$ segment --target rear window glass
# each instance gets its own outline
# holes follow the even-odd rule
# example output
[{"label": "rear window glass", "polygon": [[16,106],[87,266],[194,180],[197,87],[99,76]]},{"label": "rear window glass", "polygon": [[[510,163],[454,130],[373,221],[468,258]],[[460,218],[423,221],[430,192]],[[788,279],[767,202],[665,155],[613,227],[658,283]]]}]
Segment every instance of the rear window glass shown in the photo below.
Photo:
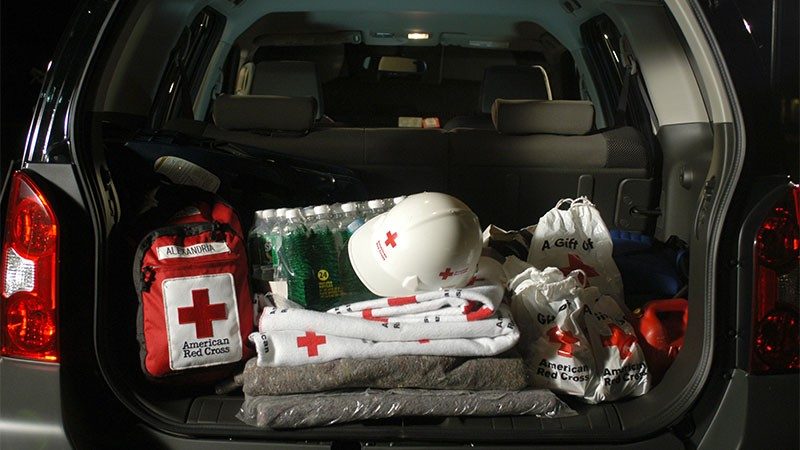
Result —
[{"label": "rear window glass", "polygon": [[[310,61],[315,64],[320,85],[324,113],[329,123],[363,127],[396,127],[420,122],[406,121],[402,118],[435,118],[442,126],[455,117],[483,114],[480,102],[484,69],[497,66],[539,66],[546,72],[553,99],[580,99],[574,60],[569,53],[556,39],[537,24],[528,23],[519,36],[500,39],[441,34],[433,37],[421,32],[414,36],[435,41],[430,45],[412,42],[410,36],[374,31],[351,31],[315,29],[319,24],[302,23],[306,28],[301,31],[288,26],[298,20],[294,13],[272,13],[258,21],[237,40],[235,48],[245,49],[243,57],[233,62],[239,66],[249,63],[257,64],[267,61]],[[373,45],[377,41],[394,41],[407,45]]]}]

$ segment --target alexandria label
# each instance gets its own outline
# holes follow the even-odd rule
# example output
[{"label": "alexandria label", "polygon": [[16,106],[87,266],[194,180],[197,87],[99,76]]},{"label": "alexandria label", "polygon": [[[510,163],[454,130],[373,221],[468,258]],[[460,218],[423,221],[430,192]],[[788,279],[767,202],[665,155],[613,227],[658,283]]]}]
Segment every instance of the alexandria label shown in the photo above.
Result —
[{"label": "alexandria label", "polygon": [[209,242],[192,245],[185,247],[170,245],[157,248],[157,255],[159,260],[175,258],[191,258],[231,252],[226,242]]}]

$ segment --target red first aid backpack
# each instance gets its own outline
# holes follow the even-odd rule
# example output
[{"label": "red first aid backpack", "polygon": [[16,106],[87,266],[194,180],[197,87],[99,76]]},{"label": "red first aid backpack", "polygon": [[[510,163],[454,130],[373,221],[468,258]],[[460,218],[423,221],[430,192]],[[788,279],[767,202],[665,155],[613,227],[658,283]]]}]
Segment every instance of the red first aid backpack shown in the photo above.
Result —
[{"label": "red first aid backpack", "polygon": [[247,337],[253,329],[253,308],[247,276],[247,262],[241,225],[234,209],[216,196],[208,195],[201,200],[195,200],[172,216],[164,226],[156,228],[144,237],[137,248],[134,265],[134,282],[139,300],[137,331],[142,365],[145,374],[157,378],[175,374],[190,374],[208,382],[208,375],[221,377],[227,374],[215,369],[238,362],[252,355],[247,345]]}]

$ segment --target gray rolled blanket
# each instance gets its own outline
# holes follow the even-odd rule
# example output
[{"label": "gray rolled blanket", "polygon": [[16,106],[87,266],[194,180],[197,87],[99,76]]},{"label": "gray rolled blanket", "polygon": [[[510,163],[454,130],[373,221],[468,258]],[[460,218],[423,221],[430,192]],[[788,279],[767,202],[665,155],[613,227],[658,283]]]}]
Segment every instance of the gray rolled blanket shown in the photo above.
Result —
[{"label": "gray rolled blanket", "polygon": [[491,416],[532,415],[551,418],[572,416],[577,413],[548,390],[496,391],[468,391],[399,389],[386,391],[370,390],[354,392],[335,392],[273,396],[245,396],[245,400],[237,417],[249,425],[264,428],[298,428],[329,425],[368,419],[377,419],[400,416]]},{"label": "gray rolled blanket", "polygon": [[406,388],[466,390],[519,390],[527,386],[523,361],[515,350],[491,357],[472,358],[437,356],[399,356],[375,359],[342,359],[316,364],[286,367],[258,367],[255,358],[248,361],[242,374],[236,378],[243,386],[244,393],[251,396],[272,395],[317,392],[350,388],[374,388],[383,389]]}]

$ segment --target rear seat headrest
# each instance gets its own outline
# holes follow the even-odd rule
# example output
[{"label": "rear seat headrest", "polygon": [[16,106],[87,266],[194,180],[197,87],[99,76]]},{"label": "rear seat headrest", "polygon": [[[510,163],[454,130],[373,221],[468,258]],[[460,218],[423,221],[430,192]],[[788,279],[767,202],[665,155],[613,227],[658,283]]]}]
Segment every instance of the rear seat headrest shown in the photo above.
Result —
[{"label": "rear seat headrest", "polygon": [[311,97],[290,97],[267,95],[221,95],[214,100],[213,111],[213,120],[217,127],[227,130],[259,130],[305,132],[313,127],[317,108],[316,100]]},{"label": "rear seat headrest", "polygon": [[553,101],[535,100],[515,100],[497,99],[492,108],[492,120],[497,131],[504,134],[517,135],[541,134],[576,135],[586,135],[592,128],[594,121],[594,111],[593,104],[588,101],[557,100]]},{"label": "rear seat headrest", "polygon": [[236,85],[234,93],[237,95],[249,95],[251,92],[253,76],[255,71],[255,66],[253,62],[248,62],[240,68],[237,76]]},{"label": "rear seat headrest", "polygon": [[486,69],[481,87],[480,102],[482,112],[487,114],[491,112],[494,101],[499,98],[508,99],[535,99],[548,100],[552,98],[546,71],[540,66],[494,66]]},{"label": "rear seat headrest", "polygon": [[315,63],[310,61],[263,61],[255,64],[249,95],[270,95],[296,97],[312,97],[316,99],[318,107],[316,118],[320,120],[324,111],[322,100],[322,90]]}]

